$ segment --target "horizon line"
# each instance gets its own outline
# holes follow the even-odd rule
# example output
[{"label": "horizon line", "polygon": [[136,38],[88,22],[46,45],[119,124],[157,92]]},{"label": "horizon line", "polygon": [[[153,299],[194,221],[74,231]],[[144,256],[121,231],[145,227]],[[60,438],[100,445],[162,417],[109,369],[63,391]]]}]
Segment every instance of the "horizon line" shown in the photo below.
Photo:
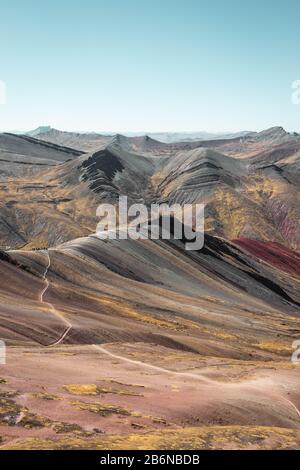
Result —
[{"label": "horizon line", "polygon": [[85,134],[89,134],[91,133],[104,135],[131,134],[149,135],[152,134],[195,134],[199,133],[220,135],[224,135],[240,133],[259,133],[271,129],[281,128],[286,132],[291,134],[296,133],[298,134],[300,131],[288,130],[282,126],[278,125],[273,125],[262,129],[248,130],[245,129],[216,131],[212,130],[158,130],[152,131],[140,130],[120,130],[116,131],[110,130],[82,130],[65,128],[63,129],[49,125],[39,125],[39,126],[25,130],[26,129],[1,129],[0,133],[14,133],[25,134],[37,130],[41,128],[49,128],[56,131],[65,132]]}]

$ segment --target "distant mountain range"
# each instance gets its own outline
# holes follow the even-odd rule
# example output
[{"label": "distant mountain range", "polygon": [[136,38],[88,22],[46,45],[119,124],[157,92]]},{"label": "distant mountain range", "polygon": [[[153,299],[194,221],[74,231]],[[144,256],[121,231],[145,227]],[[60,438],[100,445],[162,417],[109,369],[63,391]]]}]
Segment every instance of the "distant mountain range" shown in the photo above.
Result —
[{"label": "distant mountain range", "polygon": [[[198,132],[164,132],[152,133],[132,132],[124,133],[122,134],[128,137],[133,137],[142,136],[146,134],[156,140],[167,143],[183,141],[197,140],[220,139],[229,139],[252,134],[254,133],[250,131],[244,131],[233,133],[211,133],[203,131]],[[47,139],[59,134],[72,136],[81,135],[90,136],[91,139],[103,138],[115,135],[115,132],[109,132],[104,134],[95,132],[68,132],[60,131],[49,126],[41,126],[33,130],[26,132],[26,135],[34,137]]]}]

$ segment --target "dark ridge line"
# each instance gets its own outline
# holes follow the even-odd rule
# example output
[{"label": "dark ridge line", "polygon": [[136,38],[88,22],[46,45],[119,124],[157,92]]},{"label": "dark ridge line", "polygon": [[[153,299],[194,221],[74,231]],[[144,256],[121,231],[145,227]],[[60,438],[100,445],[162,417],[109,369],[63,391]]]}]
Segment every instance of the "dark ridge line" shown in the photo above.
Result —
[{"label": "dark ridge line", "polygon": [[262,284],[270,290],[284,299],[291,303],[295,305],[300,306],[300,303],[290,297],[279,285],[263,276],[259,274],[254,272],[250,272],[243,270],[241,270]]},{"label": "dark ridge line", "polygon": [[[59,162],[56,160],[57,161],[52,160],[54,162],[52,163],[46,163],[32,162],[34,163],[28,162],[14,161],[12,160],[0,159],[1,162],[5,162],[18,165],[44,166],[56,166],[57,164],[57,162],[60,163],[66,163],[64,162]],[[37,157],[30,157],[33,158],[39,158]]]},{"label": "dark ridge line", "polygon": [[77,168],[82,172],[82,180],[88,183],[90,189],[96,193],[103,191],[103,185],[109,185],[115,195],[118,196],[118,188],[114,185],[113,180],[116,173],[124,171],[124,166],[119,158],[114,153],[109,150],[109,145],[104,149],[95,152]]},{"label": "dark ridge line", "polygon": [[86,152],[75,149],[70,147],[64,146],[63,146],[42,140],[36,139],[32,137],[24,135],[19,135],[7,132],[4,133],[4,135],[7,135],[15,137],[37,145],[41,145],[42,146],[54,150],[52,149],[62,152],[72,154],[75,156],[80,156],[84,154],[86,154]]}]

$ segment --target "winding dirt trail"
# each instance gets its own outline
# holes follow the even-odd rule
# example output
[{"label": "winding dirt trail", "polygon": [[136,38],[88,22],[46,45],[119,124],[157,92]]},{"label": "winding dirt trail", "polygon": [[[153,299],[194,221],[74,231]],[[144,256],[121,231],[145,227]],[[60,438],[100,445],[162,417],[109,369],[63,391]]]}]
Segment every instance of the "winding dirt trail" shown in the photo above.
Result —
[{"label": "winding dirt trail", "polygon": [[140,366],[160,372],[174,376],[178,376],[183,377],[190,378],[202,381],[202,382],[212,384],[216,384],[216,381],[207,378],[202,375],[195,374],[186,372],[180,372],[174,371],[157,366],[147,363],[141,361],[135,360],[122,356],[113,353],[105,349],[104,347],[93,344],[92,347],[109,356],[115,359],[118,359],[124,362]]},{"label": "winding dirt trail", "polygon": [[[92,345],[93,348],[98,350],[103,353],[115,359],[119,359],[119,360],[146,368],[151,369],[155,371],[160,372],[174,376],[185,377],[191,379],[195,379],[204,383],[213,385],[220,384],[220,382],[208,378],[201,375],[191,373],[187,372],[178,372],[167,369],[140,361],[128,358],[112,353],[101,346],[97,345]],[[277,400],[282,400],[291,406],[300,418],[300,411],[293,402],[282,395],[269,392],[269,396]],[[229,386],[235,387],[231,383],[230,385],[226,384],[227,388]]]},{"label": "winding dirt trail", "polygon": [[49,251],[47,250],[42,251],[46,254],[47,258],[47,265],[44,272],[43,277],[44,283],[45,281],[45,286],[41,292],[40,295],[39,299],[41,303],[48,305],[50,309],[56,317],[63,321],[63,322],[66,326],[66,329],[59,339],[52,343],[47,346],[54,346],[58,345],[63,342],[66,337],[72,328],[72,324],[59,312],[56,310],[52,303],[44,301],[44,296],[49,288],[50,284],[47,278],[48,271],[51,265],[51,261],[49,253]]}]

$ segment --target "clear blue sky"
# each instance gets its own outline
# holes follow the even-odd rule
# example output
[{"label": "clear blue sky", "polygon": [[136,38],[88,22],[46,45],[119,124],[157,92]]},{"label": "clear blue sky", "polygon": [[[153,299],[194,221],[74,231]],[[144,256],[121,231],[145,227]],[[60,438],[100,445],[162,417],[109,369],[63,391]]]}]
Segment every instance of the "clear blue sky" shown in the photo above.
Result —
[{"label": "clear blue sky", "polygon": [[300,0],[238,0],[84,0],[14,0],[1,3],[0,54],[0,79],[7,83],[7,104],[0,106],[0,130],[24,130],[48,124],[61,129],[107,131],[216,131],[257,130],[280,124],[289,130],[300,131],[300,107],[291,104],[291,83],[300,78]]}]

